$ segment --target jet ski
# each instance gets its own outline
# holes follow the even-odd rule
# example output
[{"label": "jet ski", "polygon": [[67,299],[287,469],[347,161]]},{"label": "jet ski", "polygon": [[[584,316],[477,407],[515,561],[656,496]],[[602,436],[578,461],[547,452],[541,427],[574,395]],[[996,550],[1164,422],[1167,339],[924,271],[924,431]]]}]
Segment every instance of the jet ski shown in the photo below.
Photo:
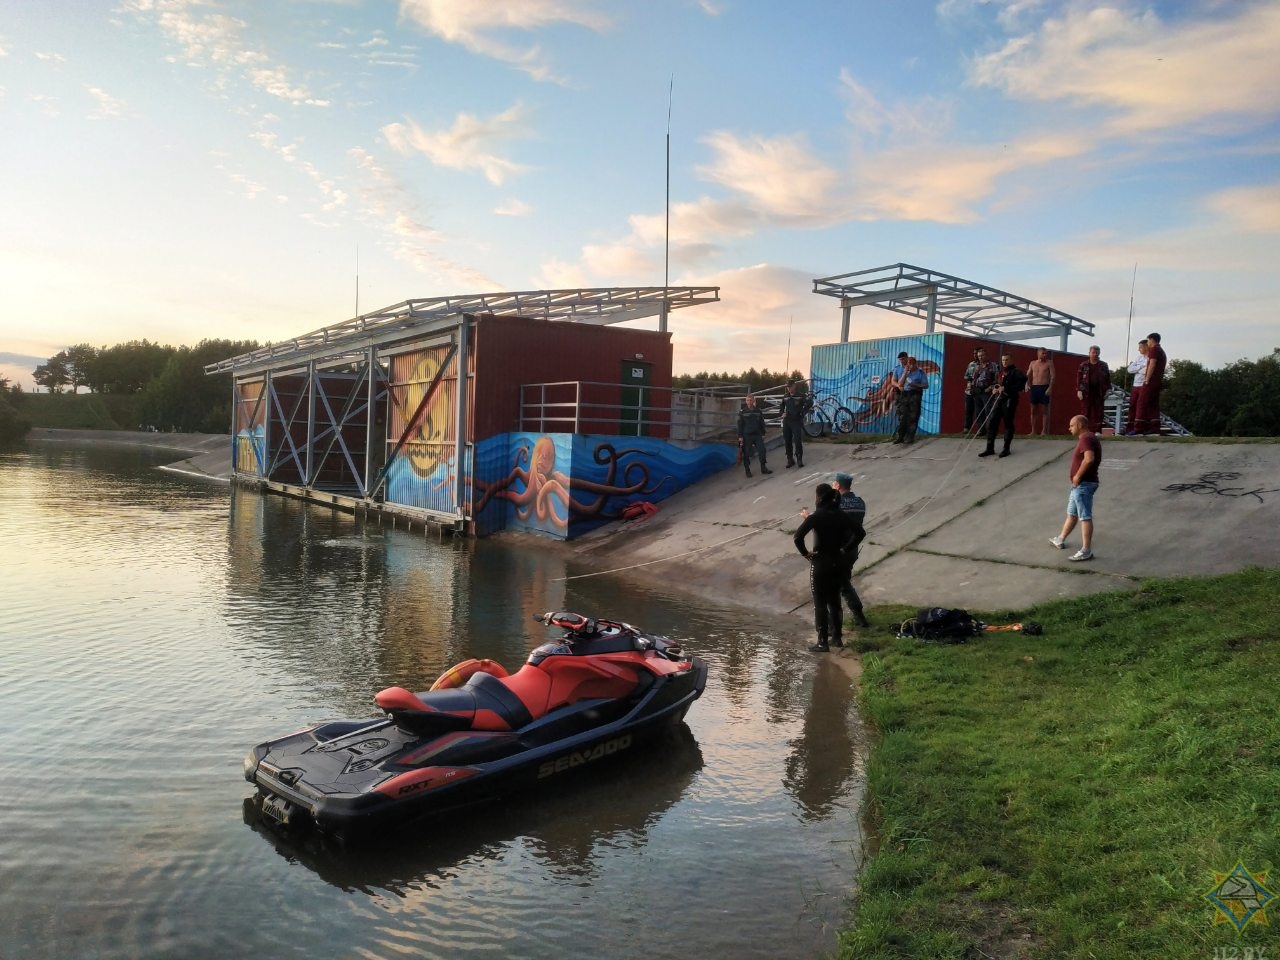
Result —
[{"label": "jet ski", "polygon": [[252,801],[265,822],[280,827],[313,827],[324,833],[348,834],[363,826],[414,819],[524,790],[629,750],[653,734],[680,724],[707,684],[707,664],[684,654],[678,641],[642,631],[628,624],[550,611],[533,619],[564,631],[560,638],[537,647],[513,675],[493,660],[468,660],[445,671],[428,692],[415,693],[397,685],[380,691],[373,699],[386,715],[376,720],[331,721],[251,748],[244,762],[244,777],[257,788]]}]

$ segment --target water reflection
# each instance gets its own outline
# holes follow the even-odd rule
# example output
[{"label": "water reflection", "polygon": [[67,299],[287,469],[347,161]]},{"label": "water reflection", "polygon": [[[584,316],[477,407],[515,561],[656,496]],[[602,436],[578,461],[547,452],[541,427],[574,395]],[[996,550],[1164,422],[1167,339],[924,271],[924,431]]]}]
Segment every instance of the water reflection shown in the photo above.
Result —
[{"label": "water reflection", "polygon": [[854,699],[854,690],[848,674],[832,661],[823,657],[819,662],[813,680],[812,696],[805,710],[801,735],[790,741],[791,752],[786,761],[784,784],[800,805],[803,820],[827,819],[837,805],[847,807],[855,771],[855,746],[850,720]]},{"label": "water reflection", "polygon": [[[561,547],[526,541],[443,541],[275,496],[211,486],[153,469],[167,453],[35,445],[24,453],[0,455],[0,610],[0,730],[7,731],[0,842],[0,956],[131,958],[241,955],[246,944],[269,944],[272,955],[459,958],[668,957],[801,958],[832,947],[826,916],[839,917],[840,897],[816,924],[814,890],[843,892],[856,869],[858,769],[836,718],[856,723],[850,696],[807,652],[809,624],[744,611],[745,596],[720,605],[609,576],[564,580],[591,571]],[[377,716],[373,693],[392,682],[423,690],[446,666],[470,656],[488,656],[512,666],[547,635],[529,616],[551,607],[603,615],[680,638],[711,667],[708,689],[687,716],[692,739],[669,756],[636,753],[602,776],[491,807],[480,819],[343,853],[274,847],[243,825],[240,760],[250,745],[328,718]],[[50,769],[75,769],[78,780],[50,789]]]},{"label": "water reflection", "polygon": [[419,822],[396,827],[395,835],[348,841],[313,834],[287,835],[262,824],[251,804],[245,807],[245,821],[286,859],[303,864],[332,885],[348,891],[384,891],[403,898],[423,889],[437,889],[456,876],[459,868],[503,857],[503,849],[515,845],[541,862],[552,876],[573,884],[589,883],[599,874],[601,856],[613,858],[626,850],[639,850],[649,842],[652,829],[680,799],[703,766],[703,755],[692,732],[684,724],[632,753],[505,800],[445,815],[432,822]]}]

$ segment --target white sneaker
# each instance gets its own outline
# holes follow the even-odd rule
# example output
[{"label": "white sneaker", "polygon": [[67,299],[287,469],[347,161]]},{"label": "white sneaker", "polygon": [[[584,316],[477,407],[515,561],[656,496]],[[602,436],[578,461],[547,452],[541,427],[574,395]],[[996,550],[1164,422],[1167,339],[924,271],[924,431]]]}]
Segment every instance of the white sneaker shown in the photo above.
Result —
[{"label": "white sneaker", "polygon": [[1063,549],[1066,545],[1064,539],[1059,536],[1053,536],[1049,541],[1056,549]]},{"label": "white sneaker", "polygon": [[1091,550],[1086,550],[1082,548],[1068,558],[1070,561],[1085,561],[1093,559],[1094,556]]}]

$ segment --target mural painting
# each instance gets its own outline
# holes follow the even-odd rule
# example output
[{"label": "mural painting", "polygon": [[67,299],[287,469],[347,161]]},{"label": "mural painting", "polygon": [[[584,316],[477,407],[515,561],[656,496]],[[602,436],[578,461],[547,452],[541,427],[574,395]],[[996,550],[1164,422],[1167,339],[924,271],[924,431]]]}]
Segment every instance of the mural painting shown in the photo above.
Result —
[{"label": "mural painting", "polygon": [[391,359],[389,390],[389,428],[387,440],[387,457],[391,455],[403,435],[404,443],[386,471],[385,501],[445,513],[455,513],[454,486],[457,456],[455,410],[457,384],[456,369],[447,369],[428,398],[427,394],[450,350],[446,345],[399,354]]},{"label": "mural painting", "polygon": [[926,334],[894,338],[813,346],[811,356],[811,387],[816,401],[831,396],[854,413],[856,433],[891,434],[896,427],[895,398],[887,383],[900,351],[917,358],[920,370],[928,376],[929,385],[923,397],[919,428],[920,433],[938,433],[940,428],[944,334]]},{"label": "mural painting", "polygon": [[533,530],[565,540],[578,536],[619,517],[629,503],[642,501],[657,502],[734,462],[736,451],[728,444],[710,444],[687,450],[657,439],[628,437],[622,447],[619,437],[518,433],[488,439],[477,446],[477,473],[472,482],[473,508],[477,534],[505,528]]},{"label": "mural painting", "polygon": [[236,382],[236,398],[234,416],[233,470],[238,473],[249,474],[259,478],[265,476],[265,427],[266,403],[260,403],[264,387],[264,380]]}]

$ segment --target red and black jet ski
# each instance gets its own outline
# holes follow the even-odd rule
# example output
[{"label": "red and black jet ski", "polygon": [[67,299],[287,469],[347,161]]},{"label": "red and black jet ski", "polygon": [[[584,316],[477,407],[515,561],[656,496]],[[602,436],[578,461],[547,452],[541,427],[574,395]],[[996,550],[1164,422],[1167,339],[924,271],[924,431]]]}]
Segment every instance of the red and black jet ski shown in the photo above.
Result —
[{"label": "red and black jet ski", "polygon": [[254,801],[266,821],[285,826],[309,823],[326,832],[343,833],[365,824],[414,818],[509,793],[629,749],[650,734],[678,724],[706,686],[707,666],[699,659],[685,656],[676,640],[643,632],[628,624],[551,611],[534,619],[565,630],[561,639],[538,646],[514,675],[492,660],[469,660],[446,671],[428,692],[416,694],[398,686],[384,689],[374,699],[388,716],[375,720],[329,722],[252,748],[244,761],[245,778],[258,787]]}]

